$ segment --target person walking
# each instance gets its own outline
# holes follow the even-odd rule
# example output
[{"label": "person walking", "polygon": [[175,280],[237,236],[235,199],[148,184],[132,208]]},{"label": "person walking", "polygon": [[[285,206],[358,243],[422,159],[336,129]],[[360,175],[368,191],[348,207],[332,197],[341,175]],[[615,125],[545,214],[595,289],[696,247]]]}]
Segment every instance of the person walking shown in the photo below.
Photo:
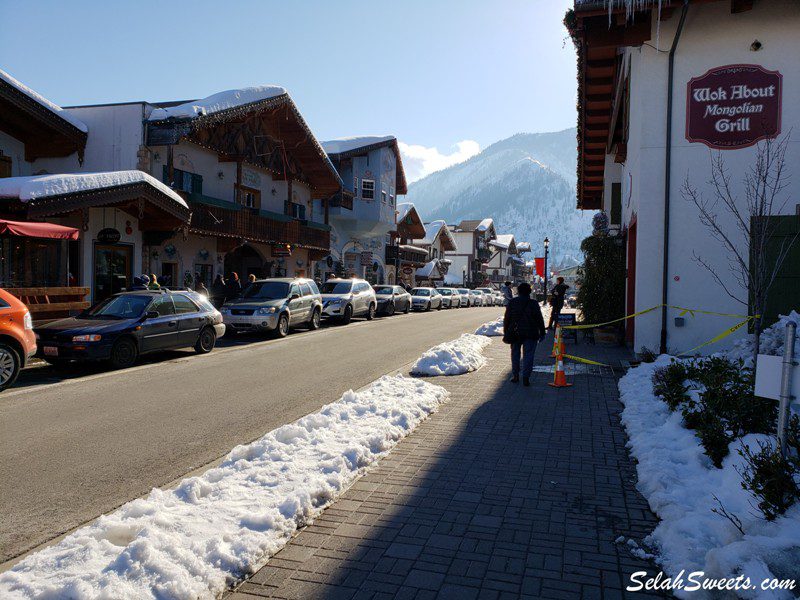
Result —
[{"label": "person walking", "polygon": [[230,300],[236,298],[240,296],[242,291],[242,285],[237,272],[231,272],[226,284],[225,301]]},{"label": "person walking", "polygon": [[566,292],[570,287],[564,283],[564,277],[558,277],[557,282],[552,291],[550,303],[552,309],[548,325],[548,329],[553,328],[558,321],[558,317],[564,305]]},{"label": "person walking", "polygon": [[542,314],[538,302],[530,297],[532,290],[530,284],[523,282],[518,285],[518,295],[510,300],[507,305],[503,321],[504,331],[503,341],[511,346],[512,383],[518,383],[521,372],[524,386],[530,386],[530,380],[537,343],[544,339],[546,332]]},{"label": "person walking", "polygon": [[504,284],[502,291],[504,299],[503,305],[508,306],[510,301],[515,296],[513,295],[512,282],[507,280]]},{"label": "person walking", "polygon": [[215,279],[211,286],[210,297],[213,305],[218,309],[224,303],[226,294],[226,283],[221,274],[217,274]]}]

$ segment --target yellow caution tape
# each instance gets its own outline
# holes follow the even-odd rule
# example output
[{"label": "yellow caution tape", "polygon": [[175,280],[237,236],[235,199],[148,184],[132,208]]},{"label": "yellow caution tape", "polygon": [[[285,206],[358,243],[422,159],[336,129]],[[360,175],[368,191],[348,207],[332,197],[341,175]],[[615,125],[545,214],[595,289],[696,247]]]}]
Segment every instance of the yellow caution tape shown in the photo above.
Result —
[{"label": "yellow caution tape", "polygon": [[567,358],[577,362],[593,365],[600,366],[610,367],[610,365],[575,356],[571,355],[564,354],[562,358]]},{"label": "yellow caution tape", "polygon": [[701,348],[721,340],[733,333],[750,322],[751,318],[749,318],[734,326],[725,330],[713,338],[689,350],[680,353],[676,356],[683,356],[688,355]]},{"label": "yellow caution tape", "polygon": [[560,325],[564,329],[584,329],[600,327],[619,322],[632,318],[643,315],[666,306],[669,308],[681,311],[679,316],[684,316],[689,313],[693,317],[697,314],[701,314],[725,317],[738,318],[745,319],[745,323],[757,318],[761,315],[755,315],[751,316],[738,314],[722,313],[697,309],[688,308],[671,305],[660,304],[643,310],[617,319],[602,323],[594,324]]},{"label": "yellow caution tape", "polygon": [[630,315],[629,315],[610,321],[598,324],[587,324],[565,325],[561,325],[561,328],[566,329],[582,329],[599,327],[623,321],[627,319],[642,315],[654,311],[662,306],[658,305]]}]

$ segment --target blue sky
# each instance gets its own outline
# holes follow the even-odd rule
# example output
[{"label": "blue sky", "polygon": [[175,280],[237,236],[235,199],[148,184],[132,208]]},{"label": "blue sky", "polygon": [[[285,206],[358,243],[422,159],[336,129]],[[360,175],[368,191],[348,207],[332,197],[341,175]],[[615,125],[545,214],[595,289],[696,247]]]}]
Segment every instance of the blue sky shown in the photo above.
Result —
[{"label": "blue sky", "polygon": [[493,142],[521,131],[554,131],[575,125],[575,55],[561,21],[571,0],[401,0],[207,1],[179,2],[139,0],[135,2],[82,0],[73,2],[0,0],[0,67],[60,105],[141,100],[197,99],[225,89],[275,83],[287,88],[319,139],[364,134],[394,134],[404,143],[412,178],[466,157]]}]

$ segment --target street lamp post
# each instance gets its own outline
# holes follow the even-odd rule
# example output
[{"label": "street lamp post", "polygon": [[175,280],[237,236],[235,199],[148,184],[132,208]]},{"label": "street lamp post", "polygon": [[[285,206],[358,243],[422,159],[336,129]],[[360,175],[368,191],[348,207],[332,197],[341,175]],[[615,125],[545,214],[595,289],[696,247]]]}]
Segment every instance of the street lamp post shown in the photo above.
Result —
[{"label": "street lamp post", "polygon": [[466,268],[463,268],[462,271],[462,284],[465,288],[466,286],[466,274],[467,272]]},{"label": "street lamp post", "polygon": [[545,251],[544,260],[544,270],[543,291],[545,302],[547,301],[547,294],[548,272],[548,266],[549,246],[550,242],[548,238],[546,237],[543,242]]}]

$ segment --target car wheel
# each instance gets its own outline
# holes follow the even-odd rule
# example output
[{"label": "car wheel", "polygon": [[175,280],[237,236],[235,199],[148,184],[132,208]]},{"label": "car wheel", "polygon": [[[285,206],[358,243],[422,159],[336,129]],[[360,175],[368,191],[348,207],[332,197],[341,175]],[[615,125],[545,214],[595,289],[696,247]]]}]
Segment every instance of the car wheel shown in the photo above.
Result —
[{"label": "car wheel", "polygon": [[4,390],[15,382],[19,373],[21,364],[19,354],[9,345],[4,343],[0,343],[0,391]]},{"label": "car wheel", "polygon": [[216,341],[216,333],[212,327],[206,327],[201,330],[194,348],[198,354],[203,354],[211,352],[214,349]]},{"label": "car wheel", "polygon": [[131,367],[136,361],[138,357],[138,350],[134,341],[128,338],[123,338],[116,341],[113,346],[111,351],[110,362],[115,369],[119,369]]},{"label": "car wheel", "polygon": [[315,330],[320,327],[321,319],[321,312],[317,309],[313,309],[312,316],[309,322],[308,326],[309,330]]},{"label": "car wheel", "polygon": [[370,304],[369,307],[366,317],[367,320],[370,321],[374,319],[376,311],[376,308],[374,304]]},{"label": "car wheel", "polygon": [[395,308],[395,304],[392,302],[387,305],[386,310],[386,316],[390,316],[394,315],[396,309]]},{"label": "car wheel", "polygon": [[409,302],[406,306],[404,312],[405,314],[409,314],[411,307],[411,303]]},{"label": "car wheel", "polygon": [[431,302],[429,301],[426,306],[426,311],[430,311],[432,307]]},{"label": "car wheel", "polygon": [[351,305],[346,305],[344,313],[340,321],[344,324],[348,324],[350,323],[352,318],[353,310]]},{"label": "car wheel", "polygon": [[284,313],[280,315],[275,331],[275,335],[279,338],[283,338],[287,336],[289,331],[289,319],[287,314]]},{"label": "car wheel", "polygon": [[439,310],[439,311],[443,309],[443,303],[441,300],[438,305],[437,310]]}]

